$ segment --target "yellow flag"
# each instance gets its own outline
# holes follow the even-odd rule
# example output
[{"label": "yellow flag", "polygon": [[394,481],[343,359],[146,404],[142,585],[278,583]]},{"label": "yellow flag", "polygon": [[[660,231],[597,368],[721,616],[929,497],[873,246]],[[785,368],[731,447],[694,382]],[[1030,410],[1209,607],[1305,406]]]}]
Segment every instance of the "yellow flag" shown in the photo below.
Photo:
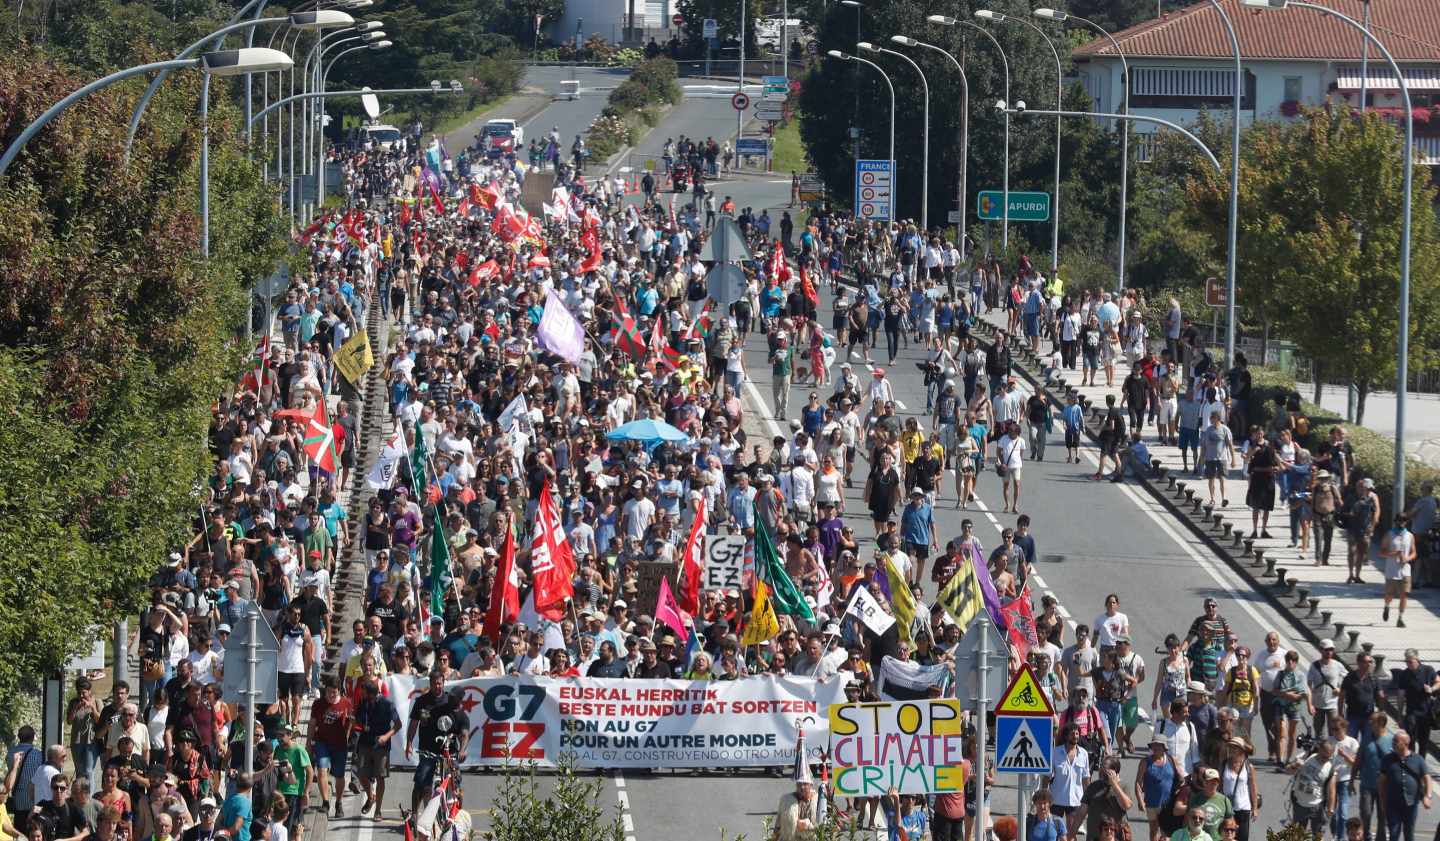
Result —
[{"label": "yellow flag", "polygon": [[886,574],[890,584],[892,612],[899,625],[898,633],[901,640],[913,643],[911,629],[916,613],[916,605],[908,584],[896,566],[891,555],[887,553],[883,555]]},{"label": "yellow flag", "polygon": [[983,595],[979,581],[975,578],[974,565],[966,559],[937,595],[937,600],[961,628],[966,628],[984,606]]},{"label": "yellow flag", "polygon": [[757,579],[755,583],[754,604],[741,640],[742,645],[749,646],[771,639],[778,635],[780,629],[778,619],[768,594],[768,589],[764,582]]},{"label": "yellow flag", "polygon": [[361,329],[344,342],[334,358],[335,365],[343,376],[354,386],[360,386],[360,379],[375,362],[366,331]]}]

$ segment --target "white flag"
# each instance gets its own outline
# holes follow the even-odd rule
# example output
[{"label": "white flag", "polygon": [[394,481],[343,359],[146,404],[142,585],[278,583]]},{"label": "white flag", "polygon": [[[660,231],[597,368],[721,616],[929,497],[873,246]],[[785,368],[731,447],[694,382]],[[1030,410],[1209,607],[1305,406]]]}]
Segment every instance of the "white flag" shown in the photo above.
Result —
[{"label": "white flag", "polygon": [[846,609],[845,614],[854,616],[861,620],[871,631],[878,635],[883,635],[896,621],[894,617],[886,613],[876,599],[862,586],[857,589]]},{"label": "white flag", "polygon": [[398,416],[391,434],[385,441],[377,460],[366,477],[368,486],[373,490],[388,489],[392,487],[398,472],[398,468],[406,453],[405,439]]},{"label": "white flag", "polygon": [[555,293],[546,296],[544,310],[537,329],[537,340],[542,347],[571,363],[578,362],[584,349],[585,334],[581,325]]},{"label": "white flag", "polygon": [[508,432],[521,423],[528,425],[528,418],[529,410],[523,394],[515,396],[497,418],[497,424],[500,429]]}]

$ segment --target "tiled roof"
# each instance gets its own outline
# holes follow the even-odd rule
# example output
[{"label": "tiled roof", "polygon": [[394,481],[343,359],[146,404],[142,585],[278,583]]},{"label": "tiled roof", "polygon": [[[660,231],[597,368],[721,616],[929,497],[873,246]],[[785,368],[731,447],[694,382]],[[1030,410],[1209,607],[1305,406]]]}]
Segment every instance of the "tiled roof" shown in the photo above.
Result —
[{"label": "tiled roof", "polygon": [[[1266,10],[1243,6],[1239,0],[1218,0],[1234,23],[1244,59],[1359,60],[1362,35],[1344,22],[1311,9]],[[1127,57],[1192,58],[1231,58],[1233,54],[1221,18],[1209,2],[1200,2],[1114,34]],[[1440,61],[1440,3],[1435,0],[1371,0],[1371,31],[1399,61]],[[1075,58],[1114,57],[1116,52],[1107,39],[1097,38],[1074,50]],[[1325,5],[1359,21],[1363,16],[1362,0],[1318,0]],[[1372,47],[1372,61],[1380,57]]]}]

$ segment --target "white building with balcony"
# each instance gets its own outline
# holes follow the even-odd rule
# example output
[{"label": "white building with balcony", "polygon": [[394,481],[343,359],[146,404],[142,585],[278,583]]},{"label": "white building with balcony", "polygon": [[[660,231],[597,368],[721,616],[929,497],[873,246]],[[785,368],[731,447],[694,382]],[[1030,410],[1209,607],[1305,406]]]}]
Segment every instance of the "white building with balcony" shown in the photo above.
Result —
[{"label": "white building with balcony", "polygon": [[[1243,6],[1239,0],[1218,0],[1234,23],[1243,59],[1242,126],[1258,120],[1282,120],[1292,118],[1300,107],[1344,100],[1357,107],[1362,74],[1363,36],[1344,22],[1308,9],[1262,10]],[[1130,65],[1130,111],[1189,125],[1204,108],[1223,121],[1228,121],[1234,82],[1233,52],[1221,18],[1209,2],[1200,2],[1113,34]],[[1440,166],[1440,0],[1368,0],[1370,30],[1395,56],[1411,93],[1419,154],[1430,166]],[[1122,62],[1108,39],[1097,38],[1074,50],[1075,73],[1095,100],[1097,111],[1119,112],[1123,94]],[[1382,56],[1369,49],[1367,99],[1370,108],[1382,109],[1398,119],[1402,110],[1397,79]],[[1146,160],[1157,126],[1136,122],[1133,127],[1137,157]],[[1366,15],[1367,0],[1325,0],[1326,5],[1360,21]]]}]

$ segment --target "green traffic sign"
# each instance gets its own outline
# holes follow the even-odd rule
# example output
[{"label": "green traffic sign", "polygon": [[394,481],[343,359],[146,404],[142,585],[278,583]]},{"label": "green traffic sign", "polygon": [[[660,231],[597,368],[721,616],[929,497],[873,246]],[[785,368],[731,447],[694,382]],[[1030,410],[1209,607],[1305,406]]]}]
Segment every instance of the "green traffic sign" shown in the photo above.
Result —
[{"label": "green traffic sign", "polygon": [[[1050,217],[1050,194],[1042,192],[1022,192],[1010,191],[1009,197],[1008,217],[1010,221],[1047,221]],[[1003,192],[998,190],[979,192],[976,205],[978,218],[985,221],[1002,221],[1005,217],[1001,204]]]}]

